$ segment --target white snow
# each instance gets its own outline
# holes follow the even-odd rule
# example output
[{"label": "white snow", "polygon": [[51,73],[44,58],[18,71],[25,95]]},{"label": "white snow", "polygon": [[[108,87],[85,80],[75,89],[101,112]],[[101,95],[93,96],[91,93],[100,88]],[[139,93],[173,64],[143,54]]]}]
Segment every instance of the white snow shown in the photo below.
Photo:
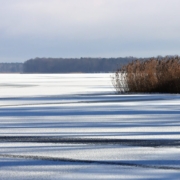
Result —
[{"label": "white snow", "polygon": [[6,180],[15,179],[46,179],[140,179],[179,179],[180,175],[180,101],[180,95],[174,94],[138,94],[120,95],[116,94],[111,82],[111,74],[0,74],[0,179]]}]

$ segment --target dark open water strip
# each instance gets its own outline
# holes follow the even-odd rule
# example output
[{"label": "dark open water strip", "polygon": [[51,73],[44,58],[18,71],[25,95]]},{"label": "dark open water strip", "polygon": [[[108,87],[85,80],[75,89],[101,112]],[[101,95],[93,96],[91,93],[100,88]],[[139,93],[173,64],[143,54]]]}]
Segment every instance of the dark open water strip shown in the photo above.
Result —
[{"label": "dark open water strip", "polygon": [[37,143],[56,143],[75,144],[109,144],[120,145],[133,146],[152,147],[165,147],[180,146],[180,140],[174,139],[176,140],[161,140],[155,139],[157,140],[135,139],[121,139],[95,138],[71,138],[67,137],[47,136],[49,137],[43,136],[0,136],[0,142],[18,142]]},{"label": "dark open water strip", "polygon": [[20,155],[4,154],[0,154],[0,157],[5,158],[12,158],[29,159],[36,160],[49,161],[53,161],[67,163],[76,163],[91,164],[108,165],[124,166],[129,167],[149,168],[153,169],[170,170],[180,170],[180,167],[163,166],[155,165],[148,165],[140,164],[130,163],[118,161],[106,161],[88,160],[75,159],[65,158],[52,157],[46,156],[42,156],[24,155]]}]

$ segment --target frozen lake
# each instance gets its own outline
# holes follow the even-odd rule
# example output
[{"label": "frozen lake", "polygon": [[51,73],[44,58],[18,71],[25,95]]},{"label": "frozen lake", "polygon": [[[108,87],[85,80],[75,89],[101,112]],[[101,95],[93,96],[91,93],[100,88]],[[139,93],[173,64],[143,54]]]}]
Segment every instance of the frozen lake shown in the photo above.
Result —
[{"label": "frozen lake", "polygon": [[5,180],[21,180],[42,179],[44,180],[75,179],[180,179],[180,95],[154,94],[139,94],[117,95],[114,90],[111,83],[111,74],[4,74],[0,74],[0,179]]}]

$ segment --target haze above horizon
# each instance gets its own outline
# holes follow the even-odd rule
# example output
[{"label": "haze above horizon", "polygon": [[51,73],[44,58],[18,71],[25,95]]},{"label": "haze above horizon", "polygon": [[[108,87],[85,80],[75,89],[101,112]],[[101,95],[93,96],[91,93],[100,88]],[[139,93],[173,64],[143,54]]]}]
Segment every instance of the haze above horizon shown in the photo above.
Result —
[{"label": "haze above horizon", "polygon": [[88,1],[80,0],[6,0],[0,0],[1,4],[0,9],[0,62],[23,62],[31,58],[40,57],[60,57],[67,58],[72,57],[76,58],[83,57],[123,57],[127,56],[142,57],[147,57],[161,55],[176,55],[180,54],[180,19],[179,21],[180,13],[179,8],[180,4],[180,0],[103,0],[92,0]]}]

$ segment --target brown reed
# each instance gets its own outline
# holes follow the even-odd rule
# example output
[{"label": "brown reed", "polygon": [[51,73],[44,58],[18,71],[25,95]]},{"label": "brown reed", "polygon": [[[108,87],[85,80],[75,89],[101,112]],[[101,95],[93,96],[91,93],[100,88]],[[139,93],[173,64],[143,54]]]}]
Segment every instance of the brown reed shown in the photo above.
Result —
[{"label": "brown reed", "polygon": [[175,56],[171,57],[168,56],[164,57],[151,58],[147,60],[138,60],[138,59],[124,66],[116,71],[114,76],[112,78],[112,82],[115,88],[118,93],[127,93],[125,92],[134,93],[132,92],[141,93],[180,93],[180,58],[179,56]]}]

